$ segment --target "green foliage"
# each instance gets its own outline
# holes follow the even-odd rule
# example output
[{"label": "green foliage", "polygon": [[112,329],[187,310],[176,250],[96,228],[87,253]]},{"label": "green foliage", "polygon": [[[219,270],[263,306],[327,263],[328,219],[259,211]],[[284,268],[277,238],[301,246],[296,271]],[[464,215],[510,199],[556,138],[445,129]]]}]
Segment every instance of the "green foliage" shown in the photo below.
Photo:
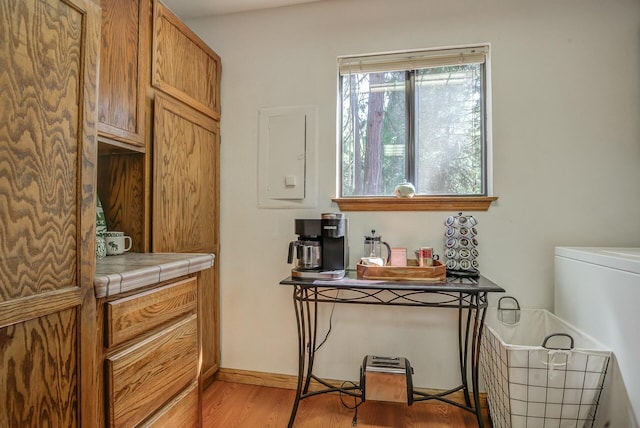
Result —
[{"label": "green foliage", "polygon": [[[396,185],[405,180],[413,181],[419,194],[459,195],[480,194],[484,191],[483,176],[483,124],[482,65],[472,64],[427,69],[408,72],[385,72],[376,76],[379,83],[370,87],[370,75],[366,73],[342,76],[342,196],[365,195],[364,188],[380,188],[378,195],[391,195]],[[371,129],[369,120],[381,120],[381,137],[382,163],[378,165],[366,157],[367,145],[374,141],[367,134],[367,129]],[[369,112],[369,103],[371,92],[378,93],[382,91],[384,98],[381,112]],[[407,153],[410,117],[414,118],[414,133],[415,153]],[[407,169],[407,156],[415,156],[415,176],[409,176]],[[407,89],[413,80],[415,88],[413,105],[407,106]],[[381,182],[376,186],[364,182],[366,176],[381,176]],[[381,168],[381,174],[372,174],[371,168]]]}]

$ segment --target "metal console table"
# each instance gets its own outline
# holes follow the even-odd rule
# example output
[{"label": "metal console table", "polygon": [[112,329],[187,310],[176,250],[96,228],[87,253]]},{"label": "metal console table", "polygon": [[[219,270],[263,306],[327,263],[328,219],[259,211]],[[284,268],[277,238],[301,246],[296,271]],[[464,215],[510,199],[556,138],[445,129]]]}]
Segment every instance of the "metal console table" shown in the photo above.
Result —
[{"label": "metal console table", "polygon": [[[484,277],[474,278],[447,277],[446,282],[395,281],[357,280],[355,271],[348,271],[347,277],[340,280],[321,280],[290,278],[283,279],[279,284],[293,286],[293,295],[298,331],[298,380],[296,394],[288,426],[293,426],[300,401],[316,395],[339,391],[350,396],[362,398],[362,392],[359,386],[340,387],[332,385],[312,373],[317,343],[317,308],[319,303],[358,304],[448,308],[458,309],[458,342],[461,385],[434,395],[414,390],[410,402],[422,401],[435,399],[461,408],[475,414],[480,428],[484,426],[481,413],[478,386],[478,368],[481,336],[487,302],[487,295],[491,292],[504,292],[505,290]],[[462,389],[464,396],[465,404],[451,400],[446,396]],[[308,391],[312,379],[323,385],[325,389]],[[468,371],[469,365],[471,370],[471,392],[469,386]]]}]

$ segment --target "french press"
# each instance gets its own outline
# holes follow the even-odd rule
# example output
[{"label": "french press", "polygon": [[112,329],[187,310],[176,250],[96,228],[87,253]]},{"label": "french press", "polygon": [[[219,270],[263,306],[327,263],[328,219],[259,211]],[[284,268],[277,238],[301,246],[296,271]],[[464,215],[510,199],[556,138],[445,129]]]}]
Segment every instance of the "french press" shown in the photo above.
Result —
[{"label": "french press", "polygon": [[[391,251],[389,244],[383,241],[382,240],[380,235],[376,236],[375,234],[375,230],[371,230],[371,236],[365,236],[364,243],[364,257],[377,257],[385,259],[385,264],[388,264]],[[382,257],[381,250],[381,245],[385,246],[387,250],[386,258]]]}]

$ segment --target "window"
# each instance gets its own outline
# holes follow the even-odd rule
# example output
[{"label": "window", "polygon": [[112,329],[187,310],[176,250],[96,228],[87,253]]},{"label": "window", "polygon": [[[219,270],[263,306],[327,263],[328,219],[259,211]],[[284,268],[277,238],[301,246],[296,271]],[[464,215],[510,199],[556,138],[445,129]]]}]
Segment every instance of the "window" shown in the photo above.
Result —
[{"label": "window", "polygon": [[475,197],[488,195],[486,99],[488,45],[470,47],[339,58],[341,123],[341,159],[340,198],[392,196],[396,185],[408,181],[414,184],[417,196]]}]

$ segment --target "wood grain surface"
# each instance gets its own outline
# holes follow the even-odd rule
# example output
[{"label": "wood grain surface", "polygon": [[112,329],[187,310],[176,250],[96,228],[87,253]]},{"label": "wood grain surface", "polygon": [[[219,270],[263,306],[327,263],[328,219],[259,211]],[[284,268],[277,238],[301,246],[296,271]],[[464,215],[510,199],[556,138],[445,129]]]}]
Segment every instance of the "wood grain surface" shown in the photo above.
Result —
[{"label": "wood grain surface", "polygon": [[[278,428],[287,426],[296,392],[292,390],[216,381],[203,392],[203,428],[238,428],[251,427]],[[359,407],[356,427],[431,428],[461,428],[478,426],[475,415],[451,405],[431,402],[414,404],[410,406],[400,403],[388,403],[368,400]],[[299,428],[318,428],[351,427],[355,412],[344,405],[353,406],[353,398],[341,397],[335,393],[303,399],[298,410],[294,427]],[[486,428],[492,428],[489,416],[485,413],[483,418]]]},{"label": "wood grain surface", "polygon": [[197,334],[197,319],[194,314],[157,334],[107,358],[106,363],[109,406],[109,423],[110,427],[133,426],[141,422],[197,378],[198,369]]},{"label": "wood grain surface", "polygon": [[140,54],[143,46],[147,26],[144,22],[145,1],[119,0],[102,1],[101,41],[99,99],[99,130],[101,134],[139,146],[144,146],[144,100],[145,64]]},{"label": "wood grain surface", "polygon": [[105,214],[108,226],[110,230],[122,231],[132,238],[132,252],[144,252],[148,250],[148,238],[146,218],[149,214],[145,204],[145,163],[144,154],[138,153],[114,153],[106,155],[99,156],[99,163],[97,184],[98,192]]},{"label": "wood grain surface", "polygon": [[[215,268],[210,268],[199,273],[198,285],[199,291],[198,303],[200,307],[199,312],[199,333],[201,337],[201,374],[204,382],[212,378],[215,373],[220,367],[220,336],[219,332],[220,320],[219,289],[218,279]],[[215,263],[219,266],[219,258],[216,258]]]},{"label": "wood grain surface", "polygon": [[184,105],[157,94],[155,99],[154,162],[152,248],[154,252],[174,251],[179,252],[213,252],[217,241],[217,208],[218,188],[216,167],[219,161],[219,123]]},{"label": "wood grain surface", "polygon": [[151,418],[140,425],[140,428],[165,428],[169,427],[192,428],[199,427],[200,416],[199,411],[198,384],[194,383],[159,411]]},{"label": "wood grain surface", "polygon": [[78,215],[80,211],[77,193],[79,186],[81,159],[80,107],[77,100],[81,99],[83,18],[80,12],[55,0],[44,0],[0,2],[0,39],[0,98],[3,104],[0,112],[0,222],[0,302],[33,295],[63,287],[77,287]]},{"label": "wood grain surface", "polygon": [[95,370],[92,350],[95,345],[95,302],[93,291],[95,268],[95,184],[97,107],[96,99],[99,29],[99,8],[94,2],[86,0],[13,0],[0,3],[0,313],[0,426],[17,427],[63,426],[74,427],[95,422],[95,402],[91,394],[81,394],[94,388]]},{"label": "wood grain surface", "polygon": [[76,356],[76,310],[71,309],[53,314],[37,318],[0,329],[0,398],[0,427],[6,427],[75,426],[78,416],[78,400],[77,396],[78,382],[78,360]]},{"label": "wood grain surface", "polygon": [[106,346],[111,347],[132,339],[147,331],[149,331],[185,314],[196,311],[197,301],[197,279],[194,277],[125,298],[112,301],[106,304],[107,316],[107,323]]},{"label": "wood grain surface", "polygon": [[[220,57],[177,17],[159,1],[155,0],[154,5],[152,80],[153,86],[215,119],[220,119],[220,91],[221,64]],[[207,76],[207,78],[193,78],[193,76]]]}]

